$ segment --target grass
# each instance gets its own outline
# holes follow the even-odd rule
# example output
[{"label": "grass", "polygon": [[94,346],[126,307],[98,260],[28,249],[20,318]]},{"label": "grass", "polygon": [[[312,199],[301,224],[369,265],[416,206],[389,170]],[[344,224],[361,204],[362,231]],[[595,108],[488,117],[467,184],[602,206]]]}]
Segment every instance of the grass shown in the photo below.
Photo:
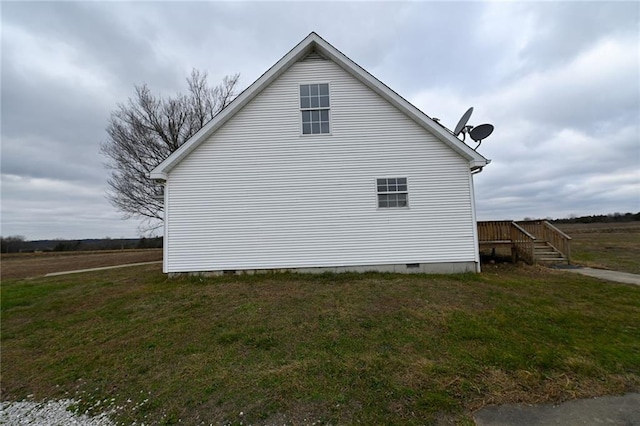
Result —
[{"label": "grass", "polygon": [[566,224],[557,226],[571,236],[572,260],[576,263],[587,266],[640,274],[640,226],[640,222],[631,222],[627,223]]},{"label": "grass", "polygon": [[330,424],[388,424],[471,423],[470,412],[485,405],[510,402],[537,403],[632,391],[640,389],[640,288],[601,282],[595,279],[541,268],[489,265],[482,274],[439,276],[379,274],[225,276],[214,278],[186,277],[168,280],[156,265],[30,280],[8,280],[2,283],[2,399],[9,400],[73,397],[79,400],[78,411],[100,412],[107,407],[114,410],[113,417],[123,423],[180,424],[309,424],[315,421]]}]

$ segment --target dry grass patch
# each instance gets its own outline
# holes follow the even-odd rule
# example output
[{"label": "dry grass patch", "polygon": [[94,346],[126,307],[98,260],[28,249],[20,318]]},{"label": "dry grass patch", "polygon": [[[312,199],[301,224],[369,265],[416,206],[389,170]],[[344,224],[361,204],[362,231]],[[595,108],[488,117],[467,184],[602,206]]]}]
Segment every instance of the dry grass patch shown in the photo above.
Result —
[{"label": "dry grass patch", "polygon": [[584,224],[562,224],[557,226],[572,237],[572,258],[576,263],[586,266],[598,268],[617,270],[631,273],[640,274],[640,222],[631,222],[627,223],[606,223]]},{"label": "dry grass patch", "polygon": [[3,280],[8,279],[36,277],[49,273],[83,269],[143,262],[162,261],[162,249],[134,249],[130,250],[121,250],[113,251],[109,250],[84,252],[58,252],[1,254],[1,276]]}]

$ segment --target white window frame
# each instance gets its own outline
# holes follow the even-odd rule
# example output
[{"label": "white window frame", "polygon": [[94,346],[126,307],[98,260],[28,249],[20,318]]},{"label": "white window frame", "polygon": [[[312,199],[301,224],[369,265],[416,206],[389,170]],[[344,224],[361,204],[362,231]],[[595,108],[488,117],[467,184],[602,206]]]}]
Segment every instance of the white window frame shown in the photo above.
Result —
[{"label": "white window frame", "polygon": [[[297,87],[298,101],[299,109],[300,135],[305,137],[322,136],[332,135],[332,123],[331,106],[332,102],[331,97],[331,86],[330,82],[322,81],[315,81],[313,82],[307,82],[299,83]],[[301,99],[301,87],[303,86],[318,85],[322,84],[326,84],[328,89],[329,107],[316,107],[302,108]],[[304,133],[303,111],[328,111],[328,125],[329,129],[328,133]]]},{"label": "white window frame", "polygon": [[[374,181],[376,196],[376,205],[377,209],[386,211],[391,210],[398,210],[409,209],[410,206],[409,201],[409,180],[408,176],[386,176],[382,177],[377,177]],[[404,194],[406,197],[406,206],[380,206],[380,195],[394,195],[396,194]],[[384,185],[379,185],[379,180],[385,180]],[[390,178],[391,179],[395,180],[395,183],[389,183]],[[403,184],[398,182],[398,179],[404,180]],[[386,190],[380,190],[380,186],[384,186]],[[396,189],[389,190],[390,185]],[[401,191],[398,187],[405,187]]]}]

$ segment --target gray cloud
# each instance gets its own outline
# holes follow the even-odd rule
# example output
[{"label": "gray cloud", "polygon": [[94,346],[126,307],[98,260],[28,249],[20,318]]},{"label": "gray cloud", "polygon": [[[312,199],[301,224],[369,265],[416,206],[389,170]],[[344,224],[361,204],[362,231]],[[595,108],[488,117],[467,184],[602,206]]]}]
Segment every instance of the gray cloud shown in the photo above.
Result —
[{"label": "gray cloud", "polygon": [[614,38],[631,35],[637,38],[640,20],[640,9],[637,3],[629,2],[622,2],[615,4],[607,2],[586,2],[577,6],[568,2],[551,2],[540,4],[523,3],[512,7],[524,9],[522,13],[529,13],[534,16],[536,35],[522,51],[522,55],[531,69],[542,69],[563,63],[568,59],[588,49],[593,43],[603,39]]},{"label": "gray cloud", "polygon": [[470,123],[493,122],[497,130],[479,150],[494,161],[475,179],[478,216],[483,219],[560,216],[640,210],[640,43],[638,39],[640,9],[636,3],[441,3],[377,3],[87,2],[3,3],[2,27],[2,234],[25,234],[28,238],[136,236],[138,223],[133,220],[123,221],[104,197],[108,173],[99,152],[110,111],[133,94],[133,84],[147,83],[154,92],[168,95],[185,90],[185,78],[193,67],[208,71],[212,84],[229,74],[241,72],[241,84],[247,86],[312,30],[430,115],[452,128],[468,105],[477,107]]},{"label": "gray cloud", "polygon": [[60,238],[74,239],[100,237],[132,237],[136,235],[137,224],[123,221],[118,213],[105,207],[104,198],[105,185],[93,185],[83,182],[26,177],[6,174],[3,170],[2,181],[2,219],[3,223],[2,230],[4,235],[24,235],[31,239]]},{"label": "gray cloud", "polygon": [[174,90],[177,82],[184,77],[179,74],[180,66],[172,63],[169,58],[161,58],[154,45],[161,28],[155,27],[154,22],[140,14],[136,20],[136,8],[126,3],[68,2],[41,2],[33,4],[9,3],[3,7],[3,20],[22,24],[22,28],[28,28],[29,34],[42,40],[43,42],[65,47],[74,53],[74,59],[79,68],[101,72],[104,78],[119,81],[127,86],[142,82],[164,89]]}]

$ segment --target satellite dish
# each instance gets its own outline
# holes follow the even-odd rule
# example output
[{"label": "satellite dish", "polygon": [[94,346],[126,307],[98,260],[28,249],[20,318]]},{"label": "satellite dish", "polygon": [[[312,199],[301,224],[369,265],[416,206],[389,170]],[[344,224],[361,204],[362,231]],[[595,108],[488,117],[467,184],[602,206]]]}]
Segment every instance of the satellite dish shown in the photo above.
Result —
[{"label": "satellite dish", "polygon": [[460,119],[453,132],[455,136],[457,136],[462,132],[470,117],[473,111],[473,107],[470,107],[463,115]]},{"label": "satellite dish", "polygon": [[475,127],[469,132],[470,137],[476,142],[481,141],[490,135],[494,131],[494,126],[490,124],[482,124]]}]

